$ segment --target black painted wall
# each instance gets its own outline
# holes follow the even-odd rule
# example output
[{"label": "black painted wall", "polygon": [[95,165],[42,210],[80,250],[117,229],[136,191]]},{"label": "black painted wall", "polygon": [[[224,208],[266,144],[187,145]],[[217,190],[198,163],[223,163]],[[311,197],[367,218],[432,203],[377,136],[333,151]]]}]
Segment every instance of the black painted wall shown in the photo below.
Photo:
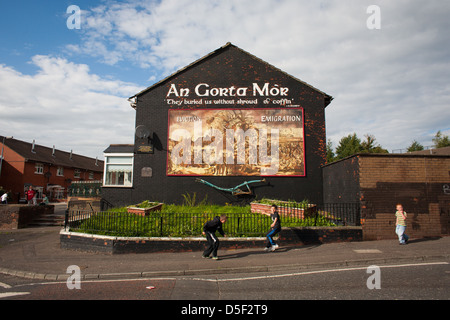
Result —
[{"label": "black painted wall", "polygon": [[[250,201],[255,197],[260,198],[264,197],[286,200],[291,199],[300,201],[307,198],[315,202],[322,202],[322,175],[321,168],[325,163],[326,146],[325,125],[325,107],[331,100],[330,96],[289,75],[231,44],[230,43],[137,95],[136,114],[136,127],[143,124],[153,133],[155,154],[134,154],[133,188],[103,188],[102,195],[110,204],[119,205],[137,203],[146,199],[170,203],[183,203],[183,195],[196,193],[199,200],[207,196],[209,201],[220,204],[229,203],[243,204]],[[168,119],[168,109],[186,108],[186,105],[168,104],[166,98],[172,83],[179,88],[190,88],[189,99],[195,99],[194,87],[201,83],[206,83],[213,87],[250,87],[254,82],[262,84],[267,82],[289,88],[288,98],[294,104],[303,108],[304,115],[305,177],[268,177],[266,184],[254,184],[254,195],[243,198],[237,198],[228,193],[221,192],[195,181],[197,177],[166,176]],[[218,186],[229,188],[246,181],[259,179],[259,177],[238,176],[228,177],[208,177],[204,179]],[[264,97],[260,97],[257,105],[248,106],[236,105],[191,105],[192,108],[276,108],[280,105],[262,103]],[[152,167],[152,177],[145,177],[140,173],[143,167]],[[135,144],[139,144],[140,140],[136,138]]]}]

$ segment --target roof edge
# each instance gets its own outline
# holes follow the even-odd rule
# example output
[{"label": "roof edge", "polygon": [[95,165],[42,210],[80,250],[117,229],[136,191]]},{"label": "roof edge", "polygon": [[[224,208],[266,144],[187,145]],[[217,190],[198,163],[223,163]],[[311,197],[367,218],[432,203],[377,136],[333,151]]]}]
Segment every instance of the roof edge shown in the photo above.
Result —
[{"label": "roof edge", "polygon": [[329,105],[334,98],[331,96],[311,85],[301,80],[296,77],[291,75],[269,63],[254,55],[234,45],[230,42],[227,42],[225,45],[196,60],[188,65],[180,69],[168,76],[152,85],[132,96],[128,100],[131,104],[134,109],[136,108],[136,103],[135,99],[139,96],[149,91],[163,83],[167,81],[171,78],[177,75],[199,63],[207,58],[220,52],[230,47],[233,47],[250,56],[256,60],[260,62],[268,65],[275,70],[280,72],[318,92],[324,96],[325,102],[325,107]]},{"label": "roof edge", "polygon": [[165,82],[171,78],[197,64],[210,56],[211,56],[223,50],[228,47],[237,47],[229,42],[228,41],[225,45],[219,48],[200,58],[180,69],[168,76],[159,81],[134,95],[128,99],[129,101],[134,99],[139,96],[151,90],[155,87]]},{"label": "roof edge", "polygon": [[391,157],[402,158],[450,158],[450,155],[436,154],[422,154],[402,153],[404,154],[396,153],[357,153],[346,157],[326,164],[320,167],[325,167],[354,158],[363,157],[377,157],[381,158],[383,157],[387,158]]}]

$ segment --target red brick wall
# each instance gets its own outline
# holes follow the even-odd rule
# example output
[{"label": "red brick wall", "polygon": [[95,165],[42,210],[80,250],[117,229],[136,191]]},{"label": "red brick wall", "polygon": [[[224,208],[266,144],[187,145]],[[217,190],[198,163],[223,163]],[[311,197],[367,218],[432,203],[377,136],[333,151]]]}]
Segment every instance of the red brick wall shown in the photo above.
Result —
[{"label": "red brick wall", "polygon": [[407,234],[415,238],[446,235],[450,235],[450,156],[433,155],[359,154],[323,167],[324,195],[325,202],[344,202],[361,201],[361,218],[364,240],[389,239],[395,239],[395,218],[396,204],[401,202],[408,215],[408,221]]},{"label": "red brick wall", "polygon": [[359,156],[359,182],[362,205],[363,230],[365,240],[386,239],[395,239],[395,204],[401,203],[408,214],[407,225],[407,234],[414,238],[438,236],[449,234],[450,194],[446,194],[445,185],[450,184],[450,157],[412,156]]},{"label": "red brick wall", "polygon": [[[412,238],[435,237],[441,236],[448,233],[448,227],[445,231],[443,227],[448,226],[449,222],[448,214],[446,215],[441,215],[440,212],[439,204],[430,204],[430,213],[408,214],[406,234]],[[398,239],[395,233],[395,218],[394,213],[380,213],[375,215],[375,218],[362,220],[363,232],[363,236],[364,240]]]},{"label": "red brick wall", "polygon": [[42,215],[50,214],[54,213],[54,205],[39,206],[19,205],[0,205],[0,230],[6,230],[13,229],[24,228],[36,218]]}]

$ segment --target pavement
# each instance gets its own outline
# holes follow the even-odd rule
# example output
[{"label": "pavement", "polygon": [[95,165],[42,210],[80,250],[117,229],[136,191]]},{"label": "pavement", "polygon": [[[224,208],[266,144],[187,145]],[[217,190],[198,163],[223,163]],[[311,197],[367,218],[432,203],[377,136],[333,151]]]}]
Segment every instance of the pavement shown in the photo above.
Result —
[{"label": "pavement", "polygon": [[[399,245],[397,240],[387,240],[305,245],[283,247],[283,242],[275,252],[266,252],[261,248],[226,250],[219,249],[219,260],[203,259],[201,251],[195,252],[124,254],[113,255],[60,249],[59,233],[62,227],[36,227],[22,229],[0,231],[0,273],[26,278],[46,280],[65,280],[73,273],[67,267],[74,265],[80,267],[82,279],[124,279],[214,274],[226,274],[281,271],[376,265],[413,263],[437,261],[450,262],[450,237],[441,237],[417,239],[411,239],[407,245]],[[61,214],[62,206],[58,205],[55,214]]]}]

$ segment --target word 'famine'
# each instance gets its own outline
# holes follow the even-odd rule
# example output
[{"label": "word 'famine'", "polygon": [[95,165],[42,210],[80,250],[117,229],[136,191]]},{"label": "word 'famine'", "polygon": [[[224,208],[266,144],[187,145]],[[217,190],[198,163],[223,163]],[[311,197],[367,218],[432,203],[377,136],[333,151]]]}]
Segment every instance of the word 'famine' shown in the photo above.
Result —
[{"label": "word 'famine'", "polygon": [[[171,138],[179,143],[173,147],[171,155],[171,160],[175,165],[179,165],[183,164],[188,165],[192,163],[197,164],[206,164],[210,165],[217,164],[251,164],[270,165],[270,167],[261,167],[261,175],[273,175],[278,172],[279,164],[279,129],[270,129],[270,145],[271,153],[269,157],[268,152],[268,130],[251,128],[245,131],[241,129],[225,129],[225,138],[220,130],[212,128],[203,132],[202,125],[202,121],[196,121],[194,125],[193,137],[188,130],[182,129],[176,129],[173,133]],[[208,146],[203,146],[204,141],[211,142]],[[247,137],[249,141],[247,150],[245,146]],[[235,150],[237,159],[235,161]],[[224,147],[224,139],[225,141],[225,150]]]}]

